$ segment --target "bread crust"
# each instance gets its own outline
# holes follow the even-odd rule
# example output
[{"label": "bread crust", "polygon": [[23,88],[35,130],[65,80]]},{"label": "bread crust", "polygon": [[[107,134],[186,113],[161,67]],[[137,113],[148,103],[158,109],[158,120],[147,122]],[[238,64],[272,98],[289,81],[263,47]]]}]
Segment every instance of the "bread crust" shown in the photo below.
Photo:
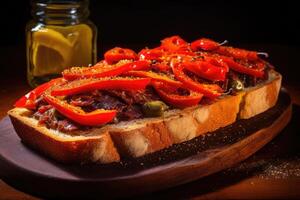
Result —
[{"label": "bread crust", "polygon": [[44,154],[49,156],[58,161],[66,163],[77,163],[94,162],[105,163],[118,162],[120,159],[119,155],[110,136],[108,132],[103,131],[97,136],[81,137],[83,136],[66,136],[63,134],[59,135],[54,133],[55,131],[47,129],[46,127],[36,124],[36,120],[28,118],[28,110],[16,108],[9,111],[9,115],[13,125],[17,133],[23,142],[33,148],[38,150]]},{"label": "bread crust", "polygon": [[275,105],[278,97],[281,83],[281,75],[274,71],[270,71],[270,78],[267,82],[234,95],[225,96],[208,105],[201,105],[180,110],[173,110],[165,113],[163,117],[140,119],[106,126],[102,128],[97,128],[87,131],[75,136],[48,129],[44,126],[38,125],[37,120],[28,117],[31,111],[21,108],[14,108],[8,112],[15,129],[17,133],[24,143],[61,162],[70,163],[82,163],[89,162],[108,163],[120,161],[120,157],[139,157],[168,147],[174,144],[190,140],[200,135],[208,133],[229,125],[235,122],[238,118],[247,119],[267,110]]},{"label": "bread crust", "polygon": [[270,73],[271,77],[270,77],[272,81],[270,81],[261,86],[256,88],[252,88],[247,91],[243,99],[242,106],[241,108],[239,117],[242,119],[247,119],[252,117],[267,110],[275,105],[277,101],[281,85],[282,77],[278,72],[272,71],[272,73]]}]

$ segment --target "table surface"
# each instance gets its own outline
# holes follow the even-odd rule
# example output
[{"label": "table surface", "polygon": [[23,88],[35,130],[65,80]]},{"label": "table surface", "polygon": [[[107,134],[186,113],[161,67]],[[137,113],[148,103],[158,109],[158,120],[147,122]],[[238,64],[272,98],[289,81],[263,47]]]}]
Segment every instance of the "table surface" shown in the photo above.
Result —
[{"label": "table surface", "polygon": [[[138,198],[155,198],[153,197],[168,198],[172,197],[181,198],[204,199],[218,198],[227,199],[239,199],[244,198],[248,199],[265,198],[300,198],[300,137],[299,133],[300,127],[300,84],[294,81],[285,80],[283,84],[288,90],[292,98],[293,104],[293,113],[291,121],[285,129],[276,138],[255,154],[243,162],[231,168],[207,177],[201,179],[197,181],[159,192],[153,193],[147,196],[143,196]],[[6,116],[6,112],[11,108],[16,99],[26,92],[30,90],[23,75],[15,77],[11,71],[7,73],[7,76],[0,77],[0,119]],[[0,180],[0,199],[13,200],[25,199],[28,200],[38,199],[15,189]],[[17,65],[21,65],[25,61],[20,62],[13,60]],[[7,51],[4,53],[9,54],[13,52]],[[7,63],[0,63],[1,66]],[[1,49],[0,53],[3,53]]]}]

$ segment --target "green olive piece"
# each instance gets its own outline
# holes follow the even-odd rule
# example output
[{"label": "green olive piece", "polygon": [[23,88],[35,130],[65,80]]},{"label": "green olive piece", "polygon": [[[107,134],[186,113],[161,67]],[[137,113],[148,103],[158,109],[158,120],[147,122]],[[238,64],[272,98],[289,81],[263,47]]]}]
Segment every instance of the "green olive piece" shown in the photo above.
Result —
[{"label": "green olive piece", "polygon": [[244,86],[243,82],[237,79],[233,80],[231,82],[231,88],[235,91],[240,91],[244,90]]},{"label": "green olive piece", "polygon": [[142,108],[143,112],[146,117],[155,117],[162,116],[164,111],[169,107],[163,102],[161,101],[149,101],[151,102],[146,102],[143,106]]}]

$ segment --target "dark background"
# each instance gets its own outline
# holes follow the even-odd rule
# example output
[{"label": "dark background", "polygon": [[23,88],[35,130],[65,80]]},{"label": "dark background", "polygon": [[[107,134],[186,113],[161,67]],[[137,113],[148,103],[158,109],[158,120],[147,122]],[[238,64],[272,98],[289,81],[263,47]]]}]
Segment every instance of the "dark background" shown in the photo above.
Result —
[{"label": "dark background", "polygon": [[[274,64],[277,68],[285,77],[288,82],[299,83],[298,78],[298,74],[300,66],[298,61],[300,57],[300,39],[299,28],[300,24],[299,9],[297,1],[260,1],[256,0],[248,1],[218,1],[214,0],[204,1],[195,1],[191,0],[173,1],[109,1],[91,0],[90,5],[91,14],[90,19],[95,23],[98,28],[98,56],[101,60],[103,52],[109,48],[116,46],[120,46],[133,48],[137,50],[145,46],[150,46],[157,45],[162,38],[172,35],[178,34],[188,41],[203,37],[208,37],[218,41],[229,40],[231,45],[268,52],[270,55],[269,61]],[[21,0],[19,1],[8,1],[1,3],[0,22],[1,31],[0,44],[0,71],[2,75],[10,76],[16,73],[24,75],[26,68],[25,45],[25,25],[30,19],[30,7],[29,0]]]}]

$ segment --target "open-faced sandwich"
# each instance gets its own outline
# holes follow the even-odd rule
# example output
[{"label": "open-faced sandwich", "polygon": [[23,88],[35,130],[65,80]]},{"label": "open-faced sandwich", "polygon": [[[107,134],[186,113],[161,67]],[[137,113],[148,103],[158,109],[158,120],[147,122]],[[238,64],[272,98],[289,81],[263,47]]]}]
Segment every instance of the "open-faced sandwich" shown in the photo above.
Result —
[{"label": "open-faced sandwich", "polygon": [[74,67],[63,71],[61,78],[54,79],[36,88],[18,100],[14,108],[8,112],[15,129],[24,143],[61,162],[76,163],[94,162],[103,163],[117,162],[126,157],[139,157],[169,147],[174,144],[190,140],[196,137],[229,125],[240,119],[247,119],[265,111],[275,105],[281,85],[281,75],[275,71],[271,65],[259,57],[267,54],[235,48],[204,38],[188,43],[178,36],[173,36],[162,40],[160,46],[152,49],[146,48],[142,50],[137,54],[132,50],[118,47],[111,49],[104,54],[104,60],[91,67]]}]

